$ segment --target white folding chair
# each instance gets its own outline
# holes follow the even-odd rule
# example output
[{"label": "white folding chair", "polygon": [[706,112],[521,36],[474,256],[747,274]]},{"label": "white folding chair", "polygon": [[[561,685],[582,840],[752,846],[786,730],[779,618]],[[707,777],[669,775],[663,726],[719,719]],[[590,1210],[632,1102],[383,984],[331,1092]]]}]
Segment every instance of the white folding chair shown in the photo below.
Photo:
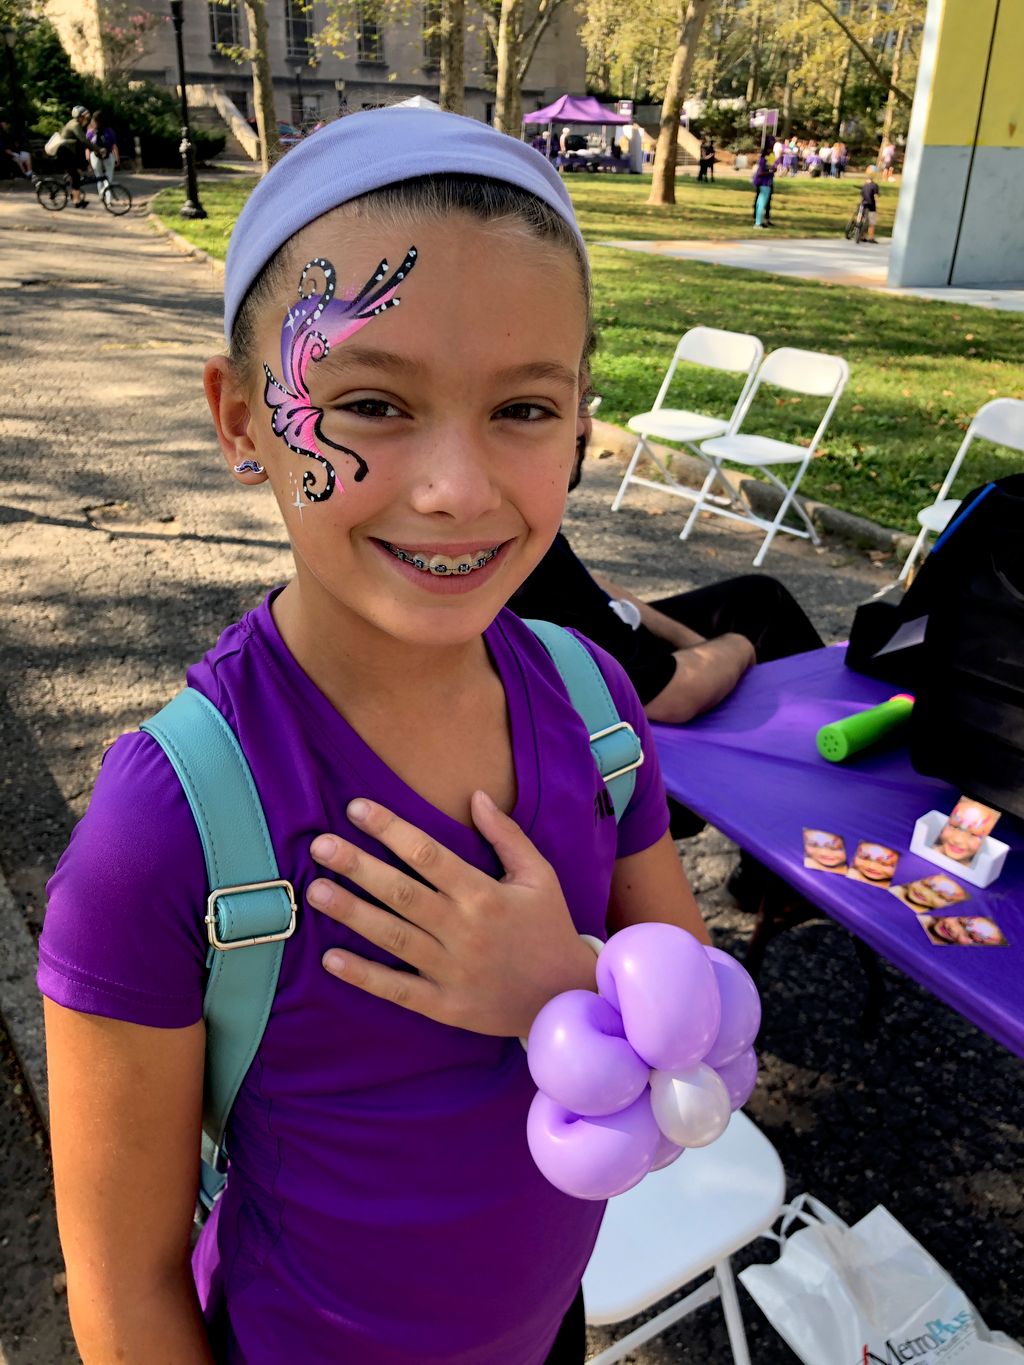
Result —
[{"label": "white folding chair", "polygon": [[672,1306],[591,1359],[587,1365],[610,1365],[706,1303],[720,1296],[734,1365],[751,1365],[730,1257],[770,1229],[784,1204],[785,1178],[782,1164],[772,1144],[742,1112],[736,1112],[722,1137],[708,1147],[686,1151],[672,1166],[648,1176],[634,1189],[609,1201],[597,1244],[584,1276],[583,1289],[587,1321],[594,1326],[623,1322],[710,1270],[712,1277]]},{"label": "white folding chair", "polygon": [[[611,505],[611,510],[618,511],[628,486],[632,483],[692,500],[698,496],[697,491],[682,484],[674,477],[669,466],[650,446],[648,438],[657,438],[687,445],[699,456],[696,442],[729,431],[752,384],[763,354],[763,344],[754,335],[698,326],[687,331],[678,343],[651,411],[632,417],[627,425],[639,438],[620,486]],[[747,376],[731,414],[723,416],[663,406],[680,362]],[[645,455],[657,468],[665,481],[659,482],[636,475],[634,471]]]},{"label": "white folding chair", "polygon": [[[728,434],[701,442],[700,453],[711,467],[679,539],[687,540],[702,510],[764,528],[767,534],[752,563],[759,568],[776,534],[780,531],[820,543],[817,533],[801,504],[795,500],[796,491],[830,421],[849,376],[849,366],[842,357],[784,346],[770,353],[762,363]],[[829,402],[808,447],[739,431],[762,383],[804,395],[827,398]],[[783,499],[772,521],[755,514],[731,489],[724,476],[722,465],[732,463],[760,468],[783,494]],[[728,495],[730,505],[724,506],[708,502],[708,496],[717,478]],[[774,473],[772,465],[795,466],[796,474],[788,485]],[[805,524],[803,528],[782,524],[791,505]]]},{"label": "white folding chair", "polygon": [[896,581],[905,582],[930,533],[940,535],[947,527],[960,506],[960,500],[947,497],[972,442],[980,438],[1024,453],[1024,399],[1000,398],[990,401],[981,407],[972,421],[937,494],[935,502],[917,513],[921,529]]}]

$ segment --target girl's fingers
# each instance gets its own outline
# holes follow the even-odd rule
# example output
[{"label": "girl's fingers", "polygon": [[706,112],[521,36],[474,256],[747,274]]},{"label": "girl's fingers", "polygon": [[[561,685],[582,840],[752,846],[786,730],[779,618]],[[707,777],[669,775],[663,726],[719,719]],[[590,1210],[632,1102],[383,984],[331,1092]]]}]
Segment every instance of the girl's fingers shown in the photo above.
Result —
[{"label": "girl's fingers", "polygon": [[[441,844],[410,823],[401,819],[381,805],[365,799],[357,799],[349,803],[346,813],[353,824],[376,839],[393,853],[415,874],[437,890],[453,896],[475,877],[483,875]],[[392,902],[358,877],[359,884],[387,903]],[[379,863],[379,867],[395,872],[388,864]],[[415,879],[410,879],[412,888],[420,885]],[[397,904],[399,912],[405,915],[405,910]]]},{"label": "girl's fingers", "polygon": [[371,995],[433,1019],[439,1019],[443,1000],[442,993],[434,983],[421,976],[387,967],[340,949],[331,949],[324,955],[323,966],[329,972],[349,984]]},{"label": "girl's fingers", "polygon": [[436,966],[440,945],[430,934],[408,919],[372,905],[326,879],[318,879],[309,886],[307,898],[313,907],[339,923],[343,924],[364,939],[419,970],[429,972]]},{"label": "girl's fingers", "polygon": [[550,866],[515,821],[501,811],[487,793],[479,789],[472,795],[471,808],[474,821],[481,835],[491,844],[507,874],[507,880],[526,886],[536,885]]}]

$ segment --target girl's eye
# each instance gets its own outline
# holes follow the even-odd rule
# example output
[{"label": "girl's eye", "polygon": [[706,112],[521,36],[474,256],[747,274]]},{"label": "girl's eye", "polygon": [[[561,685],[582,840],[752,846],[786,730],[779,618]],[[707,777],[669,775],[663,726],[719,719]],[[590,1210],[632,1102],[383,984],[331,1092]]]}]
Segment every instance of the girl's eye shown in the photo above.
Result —
[{"label": "girl's eye", "polygon": [[553,418],[557,415],[541,405],[525,402],[508,404],[496,413],[496,418],[524,422],[535,422]]},{"label": "girl's eye", "polygon": [[365,398],[344,405],[343,410],[364,417],[372,419],[394,418],[402,415],[400,410],[393,404],[385,400],[379,399]]}]

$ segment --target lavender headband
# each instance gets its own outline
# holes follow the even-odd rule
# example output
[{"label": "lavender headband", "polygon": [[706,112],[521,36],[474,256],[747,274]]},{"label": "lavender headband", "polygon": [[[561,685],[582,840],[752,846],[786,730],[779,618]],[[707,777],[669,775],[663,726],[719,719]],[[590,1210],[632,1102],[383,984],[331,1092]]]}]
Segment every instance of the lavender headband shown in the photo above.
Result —
[{"label": "lavender headband", "polygon": [[408,179],[431,174],[456,173],[480,176],[517,186],[541,199],[569,224],[582,241],[568,192],[546,158],[525,144],[473,119],[448,112],[395,107],[353,114],[330,123],[298,144],[257,185],[234,226],[227,255],[225,277],[225,336],[229,338],[239,308],[251,284],[279,248],[306,225],[332,209],[370,191]]}]

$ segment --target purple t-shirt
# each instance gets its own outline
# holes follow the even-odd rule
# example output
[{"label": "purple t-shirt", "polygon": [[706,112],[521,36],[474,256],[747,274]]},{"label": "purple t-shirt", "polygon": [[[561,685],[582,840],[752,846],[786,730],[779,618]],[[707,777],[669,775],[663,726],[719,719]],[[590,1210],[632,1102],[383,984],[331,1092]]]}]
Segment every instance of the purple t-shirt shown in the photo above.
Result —
[{"label": "purple t-shirt", "polygon": [[[520,1043],[447,1027],[357,991],[321,968],[323,951],[337,945],[394,965],[395,960],[305,904],[305,889],[320,872],[307,851],[313,835],[330,829],[395,863],[393,855],[347,823],[345,805],[357,795],[376,799],[491,875],[502,875],[492,848],[479,836],[426,802],[384,765],[300,669],[276,630],[268,600],[225,632],[213,650],[188,672],[188,682],[216,703],[241,741],[262,799],[281,874],[294,884],[300,907],[298,930],[285,946],[277,993],[262,1043],[238,1094],[227,1133],[232,1164],[225,1192],[195,1251],[194,1269],[204,1309],[223,1291],[229,1322],[229,1361],[265,1365],[293,1358],[305,1365],[541,1365],[580,1282],[604,1208],[563,1195],[541,1177],[527,1151],[525,1118],[534,1091]],[[201,1019],[206,947],[203,918],[207,882],[199,839],[186,799],[162,751],[151,737],[133,732],[107,752],[91,801],[50,883],[38,978],[41,991],[63,1006],[146,1025],[183,1028]],[[518,790],[513,817],[555,868],[578,931],[603,936],[613,862],[653,845],[668,827],[666,803],[652,739],[636,695],[615,660],[590,645],[623,718],[635,725],[646,755],[631,803],[618,827],[598,799],[602,786],[582,725],[544,648],[516,616],[504,610],[484,636],[507,696]]]}]

